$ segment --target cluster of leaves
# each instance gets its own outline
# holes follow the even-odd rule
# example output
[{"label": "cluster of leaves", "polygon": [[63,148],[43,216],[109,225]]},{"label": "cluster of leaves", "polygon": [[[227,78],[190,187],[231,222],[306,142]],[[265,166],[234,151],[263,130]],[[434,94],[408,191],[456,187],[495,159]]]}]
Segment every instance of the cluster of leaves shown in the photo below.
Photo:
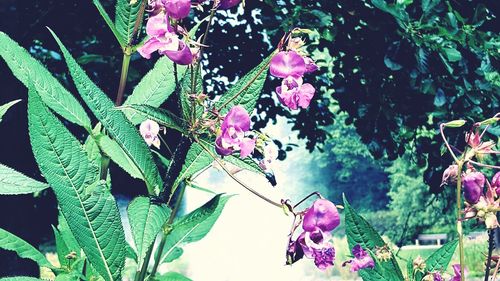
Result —
[{"label": "cluster of leaves", "polygon": [[[0,54],[14,74],[28,89],[28,107],[29,135],[35,159],[47,183],[38,182],[4,165],[0,166],[1,195],[29,194],[50,188],[56,195],[60,210],[60,221],[54,232],[60,266],[54,266],[36,249],[18,237],[4,230],[0,231],[0,248],[17,252],[22,257],[32,259],[42,267],[50,268],[57,276],[73,279],[101,277],[105,280],[119,280],[126,256],[136,261],[138,272],[147,273],[142,268],[148,265],[157,235],[162,237],[162,242],[155,255],[155,266],[180,258],[183,244],[200,240],[210,231],[230,196],[218,195],[191,213],[174,220],[175,214],[163,199],[170,199],[179,185],[182,194],[185,181],[210,166],[214,159],[213,139],[207,138],[195,143],[191,143],[195,138],[188,129],[192,104],[187,96],[202,93],[200,87],[191,88],[191,75],[184,75],[186,68],[178,67],[181,87],[179,92],[172,95],[177,87],[173,63],[166,58],[160,58],[151,71],[144,76],[128,97],[122,108],[116,108],[108,96],[93,82],[56,35],[50,30],[60,48],[77,91],[98,122],[94,124],[82,105],[42,64],[4,33],[0,33]],[[111,181],[106,163],[110,160],[114,162],[131,176],[144,181],[150,197],[138,197],[129,204],[128,212],[135,245],[127,244],[115,199],[111,193]],[[192,139],[182,148],[185,157],[178,159],[169,159],[157,154],[153,154],[140,135],[135,125],[149,118]],[[113,22],[98,1],[94,3],[127,56],[136,49],[137,23],[143,21],[143,15],[139,10],[143,1],[133,4],[124,0],[119,0],[116,5],[116,18]],[[267,76],[269,57],[228,90],[227,94],[214,104],[218,107],[239,104],[249,111],[253,110]],[[225,160],[243,169],[247,169],[263,175],[263,171],[250,159],[244,160],[230,155]],[[85,142],[81,143],[55,114],[84,130],[88,134]],[[179,116],[158,107],[171,97],[174,103],[181,105],[181,111]],[[164,180],[154,160],[168,167],[168,173]],[[173,273],[179,280],[190,280],[174,272],[157,278],[168,280]],[[17,100],[0,107],[1,115]],[[199,106],[195,113],[196,118],[200,118],[202,112]]]}]

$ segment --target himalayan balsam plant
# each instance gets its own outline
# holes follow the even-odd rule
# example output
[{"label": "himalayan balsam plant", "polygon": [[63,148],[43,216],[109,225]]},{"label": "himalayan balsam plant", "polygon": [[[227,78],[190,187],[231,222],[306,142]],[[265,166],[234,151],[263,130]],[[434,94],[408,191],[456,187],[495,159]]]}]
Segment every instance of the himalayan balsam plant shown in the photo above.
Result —
[{"label": "himalayan balsam plant", "polygon": [[[344,211],[346,233],[353,258],[339,263],[359,273],[364,280],[440,280],[458,244],[454,239],[426,259],[409,260],[406,276],[399,266],[391,248],[365,219],[356,213],[344,197],[343,206],[334,204],[316,192],[294,204],[289,198],[276,202],[266,197],[238,178],[234,170],[245,169],[268,178],[273,186],[276,182],[271,168],[278,152],[269,137],[252,129],[250,118],[268,74],[281,79],[276,86],[276,99],[289,110],[306,110],[315,94],[315,86],[305,81],[318,67],[308,55],[302,36],[307,36],[309,30],[296,28],[286,33],[280,41],[275,51],[233,85],[217,100],[208,100],[201,68],[204,49],[209,47],[207,39],[217,10],[234,9],[244,4],[237,0],[192,1],[188,0],[118,0],[113,21],[98,0],[93,3],[123,49],[123,61],[117,94],[114,102],[92,81],[53,31],[49,29],[60,48],[77,91],[98,122],[93,123],[81,104],[44,66],[4,33],[0,33],[0,54],[14,74],[28,89],[28,107],[29,135],[35,160],[47,183],[36,181],[9,167],[0,164],[0,195],[30,194],[49,188],[56,194],[60,211],[59,223],[54,232],[59,265],[53,264],[37,249],[13,234],[0,228],[0,247],[32,260],[59,278],[112,281],[121,279],[126,258],[136,263],[135,280],[191,280],[174,271],[159,276],[158,267],[182,256],[184,244],[201,240],[216,222],[231,195],[219,194],[192,212],[182,216],[177,215],[186,187],[197,187],[192,178],[215,162],[242,187],[294,219],[283,250],[283,262],[289,265],[303,258],[310,259],[321,271],[337,265],[332,233],[340,224],[339,209]],[[491,216],[497,210],[498,174],[490,182],[475,171],[473,157],[490,152],[492,144],[481,141],[481,135],[471,134],[468,138],[471,149],[464,150],[462,159],[455,157],[457,167],[447,172],[450,180],[461,174],[465,188],[467,218],[477,217],[491,227],[499,225]],[[127,209],[133,240],[132,246],[125,240],[124,229],[115,199],[110,193],[109,161],[114,162],[131,176],[143,181],[148,195],[133,198]],[[159,58],[154,66],[126,96],[125,88],[131,56],[136,52],[145,59]],[[176,130],[182,135],[171,156],[162,156],[157,149],[163,145],[163,134]],[[189,28],[182,20],[195,12],[204,17],[203,7],[210,7],[208,18]],[[70,132],[59,118],[84,129],[87,135],[83,143]],[[16,100],[0,107],[0,120],[9,107],[20,101]],[[33,277],[12,277],[1,280],[33,280]],[[166,167],[166,175],[162,176],[156,162]],[[463,267],[455,266],[456,276],[463,275]],[[160,107],[168,100],[172,112]],[[482,194],[485,181],[488,187],[487,194]],[[202,35],[197,29],[206,24]],[[309,201],[309,206],[298,208]]]}]

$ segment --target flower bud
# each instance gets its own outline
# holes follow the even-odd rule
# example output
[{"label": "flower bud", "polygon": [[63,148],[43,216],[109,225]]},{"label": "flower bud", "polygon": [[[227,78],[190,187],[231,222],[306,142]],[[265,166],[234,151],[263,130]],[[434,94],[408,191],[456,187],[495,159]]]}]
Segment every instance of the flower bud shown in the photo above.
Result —
[{"label": "flower bud", "polygon": [[416,256],[418,257],[413,260],[413,269],[414,271],[418,271],[423,273],[426,267],[425,260],[420,256]]},{"label": "flower bud", "polygon": [[191,8],[191,0],[163,0],[164,6],[169,16],[175,19],[182,19],[188,16]]},{"label": "flower bud", "polygon": [[441,186],[451,184],[455,184],[457,180],[458,172],[458,166],[456,165],[450,165],[443,173],[442,177],[442,181]]},{"label": "flower bud", "polygon": [[303,229],[307,231],[312,231],[317,228],[321,229],[323,231],[331,231],[337,227],[340,223],[340,217],[336,207],[333,203],[328,200],[324,199],[317,199],[313,204],[306,212],[304,216],[303,225]]},{"label": "flower bud", "polygon": [[483,174],[479,172],[471,172],[462,177],[464,189],[464,197],[467,202],[471,204],[476,204],[479,200],[481,196],[485,182],[485,178]]}]

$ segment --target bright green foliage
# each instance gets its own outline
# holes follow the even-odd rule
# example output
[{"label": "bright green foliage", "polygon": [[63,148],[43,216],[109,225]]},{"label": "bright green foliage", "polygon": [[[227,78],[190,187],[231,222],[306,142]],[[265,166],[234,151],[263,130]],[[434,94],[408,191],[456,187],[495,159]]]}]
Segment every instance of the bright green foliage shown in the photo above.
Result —
[{"label": "bright green foliage", "polygon": [[206,151],[197,143],[193,143],[187,153],[186,159],[183,165],[180,173],[173,185],[173,191],[181,181],[190,177],[210,166],[213,161],[214,160],[210,154]]},{"label": "bright green foliage", "polygon": [[[344,196],[345,218],[345,222],[346,234],[350,250],[358,243],[365,250],[375,251],[375,247],[382,247],[386,244],[380,236],[370,224],[353,210],[345,197]],[[400,268],[393,254],[391,258],[388,262],[378,261],[376,263],[375,268],[368,270],[361,270],[359,273],[364,281],[378,281],[385,280],[389,281],[402,280],[404,279]]]},{"label": "bright green foliage", "polygon": [[22,276],[18,276],[16,277],[10,277],[0,278],[0,281],[42,281],[44,280],[32,277]]},{"label": "bright green foliage", "polygon": [[99,135],[97,139],[98,144],[102,151],[114,162],[134,178],[143,179],[140,171],[134,163],[124,151],[118,144],[118,143],[105,135]]},{"label": "bright green foliage", "polygon": [[77,63],[56,35],[51,31],[53,35],[60,47],[66,60],[67,64],[76,86],[82,97],[87,104],[106,129],[111,137],[120,145],[123,150],[141,172],[142,178],[144,178],[149,191],[152,194],[162,186],[162,181],[157,168],[153,161],[152,156],[147,145],[139,134],[136,128],[130,123],[122,112],[114,109],[114,103],[94,84],[83,70]]},{"label": "bright green foliage", "polygon": [[[192,104],[190,96],[197,95],[203,93],[203,77],[200,70],[196,71],[198,72],[186,71],[184,76],[181,81],[180,94],[179,98],[183,116],[184,120],[191,120],[192,111]],[[196,109],[195,116],[199,117],[203,114],[203,110],[202,106],[196,105]],[[196,74],[197,73],[196,85],[192,85],[195,83],[193,81]]]},{"label": "bright green foliage", "polygon": [[185,121],[179,118],[175,115],[167,110],[161,108],[157,108],[152,106],[146,105],[133,104],[133,105],[124,106],[120,107],[129,117],[132,116],[138,120],[150,119],[158,123],[163,126],[174,129],[182,133],[186,133],[186,128]]},{"label": "bright green foliage", "polygon": [[161,259],[161,263],[166,262],[170,262],[181,256],[183,252],[180,247],[184,244],[199,241],[209,232],[219,217],[226,203],[231,196],[219,194],[199,208],[177,220],[172,226],[172,231],[168,233],[166,242]]},{"label": "bright green foliage", "polygon": [[[239,105],[246,109],[247,112],[252,113],[255,107],[265,83],[269,66],[269,63],[274,54],[272,53],[258,65],[243,77],[233,86],[229,89],[227,93],[223,94],[218,102],[215,103],[215,107],[221,110],[220,114],[226,114],[234,105]],[[221,109],[222,105],[225,107]]]},{"label": "bright green foliage", "polygon": [[[126,105],[148,105],[154,107],[158,107],[168,99],[175,89],[175,84],[174,67],[172,62],[168,57],[163,56],[156,62],[154,66],[142,79],[134,89],[132,93],[123,104]],[[134,124],[139,124],[146,119],[142,116],[139,115],[135,112],[131,112],[125,111],[127,118]],[[178,65],[177,70],[179,79],[183,77],[187,67]]]},{"label": "bright green foliage", "polygon": [[58,200],[61,211],[68,223],[70,229],[89,260],[104,279],[110,281],[119,279],[124,262],[125,246],[125,241],[123,229],[115,200],[107,189],[104,182],[93,183],[99,170],[89,162],[87,155],[79,142],[47,108],[35,92],[30,91],[28,105],[28,114],[30,138],[35,158],[41,171],[54,191]]},{"label": "bright green foliage", "polygon": [[[458,240],[452,240],[447,243],[433,253],[425,261],[426,266],[425,270],[428,272],[445,272],[454,254],[458,244]],[[421,273],[417,272],[415,280],[419,280],[423,277]]]},{"label": "bright green foliage", "polygon": [[223,160],[232,164],[240,168],[254,172],[263,175],[264,173],[262,169],[259,166],[251,157],[247,157],[243,159],[242,159],[238,156],[232,155],[230,155],[226,157],[225,156]]},{"label": "bright green foliage", "polygon": [[148,250],[152,245],[158,233],[161,231],[162,227],[170,216],[171,211],[166,204],[155,204],[151,202],[149,198],[143,197],[136,197],[130,204],[127,210],[130,223],[134,240],[138,254],[137,265],[141,266]]},{"label": "bright green foliage", "polygon": [[21,99],[16,100],[12,101],[0,106],[0,123],[2,120],[2,118],[10,107],[11,107],[15,104],[21,101]]},{"label": "bright green foliage", "polygon": [[192,280],[179,273],[175,272],[170,272],[166,273],[157,277],[156,276],[156,280],[161,281],[192,281]]},{"label": "bright green foliage", "polygon": [[89,130],[91,126],[90,120],[83,108],[79,103],[40,62],[36,60],[23,48],[10,38],[4,33],[0,31],[0,55],[5,61],[15,76],[27,87],[32,84],[37,91],[44,102],[54,111],[69,121],[79,125]]},{"label": "bright green foliage", "polygon": [[119,42],[120,46],[125,47],[126,43],[121,35],[116,28],[113,22],[99,1],[100,0],[93,0],[93,2],[100,14],[103,18],[110,29],[113,33],[118,42]]},{"label": "bright green foliage", "polygon": [[[122,42],[123,40],[127,46],[132,42],[133,37],[132,39],[136,19],[139,13],[140,8],[142,1],[137,1],[132,5],[130,0],[117,0],[115,16],[115,27],[120,35]],[[137,30],[140,30],[141,25],[139,25]],[[142,18],[140,22],[142,25]]]},{"label": "bright green foliage", "polygon": [[52,226],[54,234],[55,242],[56,246],[56,250],[59,262],[61,266],[68,266],[68,259],[64,258],[70,253],[70,251],[67,245],[58,229],[56,227]]},{"label": "bright green foliage", "polygon": [[10,195],[27,194],[41,191],[49,187],[47,184],[37,181],[19,172],[4,165],[0,164],[0,195]]},{"label": "bright green foliage", "polygon": [[0,249],[8,250],[16,252],[20,257],[30,259],[36,262],[39,266],[51,268],[54,267],[50,263],[41,252],[28,243],[22,239],[11,233],[1,228],[0,229]]}]

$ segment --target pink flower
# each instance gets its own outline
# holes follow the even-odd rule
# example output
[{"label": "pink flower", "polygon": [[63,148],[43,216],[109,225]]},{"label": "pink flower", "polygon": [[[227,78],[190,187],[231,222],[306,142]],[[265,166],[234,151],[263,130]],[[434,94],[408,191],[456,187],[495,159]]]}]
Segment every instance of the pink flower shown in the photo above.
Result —
[{"label": "pink flower", "polygon": [[233,7],[238,5],[241,1],[242,0],[220,0],[219,8],[222,9],[229,9]]},{"label": "pink flower", "polygon": [[149,120],[146,120],[140,124],[140,133],[143,138],[148,146],[152,145],[159,149],[160,147],[160,140],[158,136],[160,129],[159,124],[154,121],[147,119]]},{"label": "pink flower", "polygon": [[500,172],[497,172],[493,177],[491,182],[491,186],[496,192],[497,196],[500,196]]},{"label": "pink flower", "polygon": [[331,235],[322,231],[321,229],[317,228],[313,231],[305,231],[301,234],[297,240],[299,243],[305,256],[308,258],[314,259],[315,264],[320,270],[324,270],[334,265],[335,255],[335,250],[331,241]]},{"label": "pink flower", "polygon": [[345,262],[344,262],[342,266],[346,266],[344,265],[349,264],[351,265],[350,271],[353,272],[359,271],[359,270],[367,268],[373,268],[375,267],[375,263],[371,256],[358,244],[353,247],[352,252],[355,258]]},{"label": "pink flower", "polygon": [[306,70],[305,73],[310,73],[318,70],[319,69],[318,67],[313,60],[309,57],[304,57],[305,66]]},{"label": "pink flower", "polygon": [[295,111],[299,107],[304,108],[308,107],[315,93],[315,89],[311,84],[307,83],[303,84],[303,81],[301,77],[296,78],[292,76],[290,76],[283,80],[281,86],[277,87],[276,90],[280,102],[289,108]]},{"label": "pink flower", "polygon": [[462,178],[464,189],[464,197],[467,202],[471,204],[476,204],[479,200],[482,194],[485,183],[485,178],[483,174],[479,172],[472,172],[465,174]]},{"label": "pink flower", "polygon": [[[454,271],[454,275],[450,281],[460,281],[461,279],[461,275],[460,264],[453,264],[452,267]],[[464,268],[464,272],[465,276],[467,274],[467,270],[465,269]]]},{"label": "pink flower", "polygon": [[265,145],[263,151],[263,157],[259,162],[259,166],[260,166],[262,170],[266,171],[268,170],[272,170],[272,164],[278,157],[278,149],[276,145],[272,142]]},{"label": "pink flower", "polygon": [[184,41],[180,40],[167,21],[166,17],[163,13],[159,13],[148,20],[146,27],[146,31],[150,38],[146,42],[144,45],[138,48],[138,52],[146,59],[150,59],[152,52],[158,51],[161,55],[165,55],[171,59],[174,62],[178,64],[185,65],[191,64],[193,60],[193,55],[190,49]]},{"label": "pink flower", "polygon": [[330,201],[326,199],[317,199],[313,204],[306,212],[304,216],[303,225],[303,229],[307,231],[314,231],[317,227],[323,231],[327,231],[329,232],[339,226],[340,222],[340,217],[337,209],[335,205]]},{"label": "pink flower", "polygon": [[255,140],[244,136],[250,129],[250,117],[243,107],[239,106],[234,106],[225,117],[221,127],[221,133],[217,136],[215,145],[217,153],[223,156],[229,155],[238,150],[240,151],[240,157],[244,158],[251,154],[255,147]]},{"label": "pink flower", "polygon": [[270,71],[271,75],[281,78],[286,78],[290,76],[297,77],[302,77],[306,71],[306,64],[302,56],[300,56],[297,52],[293,51],[281,51],[275,55],[274,55],[270,62]]},{"label": "pink flower", "polygon": [[452,184],[456,183],[458,174],[458,165],[451,165],[443,172],[441,186],[445,185]]},{"label": "pink flower", "polygon": [[191,0],[163,0],[163,3],[168,15],[173,18],[178,20],[186,17],[189,15],[191,7]]}]

